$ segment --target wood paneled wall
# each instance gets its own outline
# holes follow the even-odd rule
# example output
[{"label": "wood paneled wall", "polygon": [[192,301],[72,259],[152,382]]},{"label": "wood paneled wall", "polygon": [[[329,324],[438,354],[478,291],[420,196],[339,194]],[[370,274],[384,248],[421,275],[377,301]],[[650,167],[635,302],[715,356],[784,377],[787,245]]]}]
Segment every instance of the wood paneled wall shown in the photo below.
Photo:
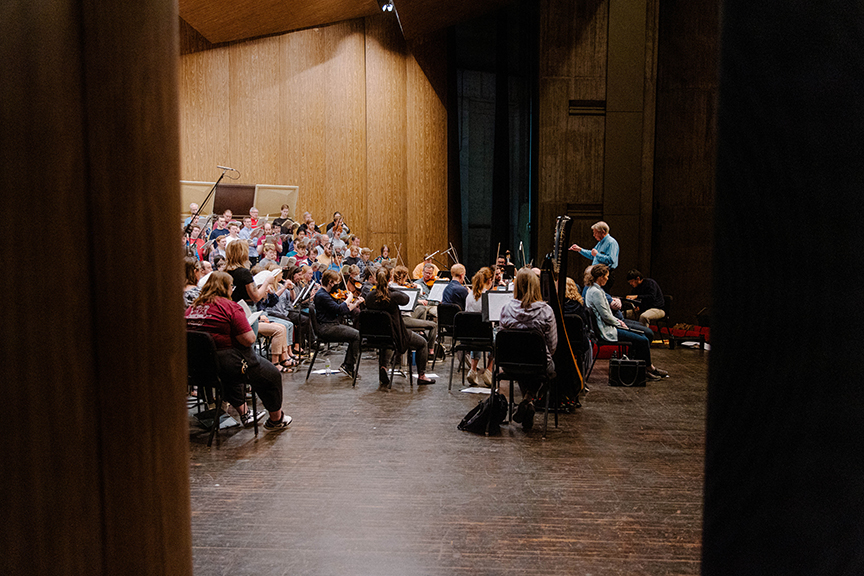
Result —
[{"label": "wood paneled wall", "polygon": [[[443,76],[447,58],[424,60],[424,70],[408,52],[393,15],[382,15],[246,42],[181,57],[181,175],[186,180],[216,180],[216,164],[231,165],[242,172],[239,182],[298,185],[301,192],[296,215],[309,210],[319,224],[329,222],[334,211],[340,210],[352,229],[375,254],[382,243],[403,246],[402,256],[411,267],[421,259],[424,251],[446,247],[449,236],[446,224],[447,180],[446,109],[426,75]],[[433,42],[445,56],[445,38]],[[429,66],[440,66],[442,70],[429,70]]]},{"label": "wood paneled wall", "polygon": [[661,2],[660,13],[655,166],[653,219],[654,225],[653,274],[665,291],[675,296],[675,320],[694,324],[696,312],[711,304],[715,162],[717,137],[715,120],[718,89],[719,0],[700,0],[689,2],[679,1]]},{"label": "wood paneled wall", "polygon": [[[6,408],[0,514],[0,573],[7,575],[183,575],[192,573],[185,372],[185,335],[182,314],[181,252],[176,236],[153,234],[154,216],[179,212],[179,164],[177,106],[177,9],[174,3],[157,0],[130,3],[113,0],[97,4],[62,0],[49,3],[13,1],[0,5],[0,15],[8,25],[0,41],[3,81],[0,85],[0,165],[16,174],[20,184],[4,196],[0,211],[9,228],[0,244],[3,260],[9,264],[3,278],[4,292],[25,291],[30,297],[4,306],[5,333],[0,351]],[[33,214],[58,214],[66,224],[55,226],[49,243]],[[36,292],[31,289],[36,278],[44,278]]]}]

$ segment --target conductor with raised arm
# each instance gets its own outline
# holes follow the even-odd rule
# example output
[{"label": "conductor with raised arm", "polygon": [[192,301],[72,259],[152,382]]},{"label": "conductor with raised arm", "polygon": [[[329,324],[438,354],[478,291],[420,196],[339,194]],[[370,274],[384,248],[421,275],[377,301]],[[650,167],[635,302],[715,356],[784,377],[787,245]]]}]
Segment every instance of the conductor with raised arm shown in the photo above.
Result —
[{"label": "conductor with raised arm", "polygon": [[[618,243],[609,233],[609,227],[607,223],[603,221],[599,221],[591,226],[593,235],[597,243],[593,249],[589,250],[574,243],[568,250],[579,252],[578,253],[592,261],[592,265],[602,264],[608,267],[611,275],[618,265],[619,259],[619,247]],[[607,282],[607,287],[611,287],[612,281]]]}]

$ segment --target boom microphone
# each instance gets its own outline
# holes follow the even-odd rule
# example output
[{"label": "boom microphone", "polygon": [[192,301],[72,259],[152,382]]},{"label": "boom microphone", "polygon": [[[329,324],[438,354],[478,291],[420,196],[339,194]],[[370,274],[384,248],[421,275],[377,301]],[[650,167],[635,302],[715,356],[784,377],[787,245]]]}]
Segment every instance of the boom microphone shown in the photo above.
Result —
[{"label": "boom microphone", "polygon": [[218,165],[217,164],[217,168],[228,171],[232,171],[240,173],[237,170],[229,167]]}]

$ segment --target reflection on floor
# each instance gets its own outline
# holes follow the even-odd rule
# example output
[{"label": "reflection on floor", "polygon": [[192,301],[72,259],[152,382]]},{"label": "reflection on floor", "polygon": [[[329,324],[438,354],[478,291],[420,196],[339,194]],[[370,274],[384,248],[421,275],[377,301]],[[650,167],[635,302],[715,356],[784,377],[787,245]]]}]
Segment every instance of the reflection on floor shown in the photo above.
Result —
[{"label": "reflection on floor", "polygon": [[[206,436],[190,417],[193,550],[196,575],[375,575],[622,575],[699,574],[707,351],[653,348],[654,363],[672,376],[637,390],[607,387],[607,361],[599,360],[580,410],[561,415],[560,428],[554,429],[551,416],[548,440],[540,438],[541,411],[534,431],[526,435],[518,425],[504,425],[501,437],[483,437],[456,430],[457,423],[477,403],[479,395],[460,393],[455,373],[453,391],[448,393],[449,360],[437,364],[438,384],[418,387],[397,376],[391,390],[378,388],[376,362],[365,354],[356,389],[345,375],[314,375],[305,383],[305,368],[284,377],[285,409],[295,420],[287,432],[254,435],[251,429],[223,429],[221,447],[206,448]],[[341,364],[342,350],[332,353],[332,366]]]}]

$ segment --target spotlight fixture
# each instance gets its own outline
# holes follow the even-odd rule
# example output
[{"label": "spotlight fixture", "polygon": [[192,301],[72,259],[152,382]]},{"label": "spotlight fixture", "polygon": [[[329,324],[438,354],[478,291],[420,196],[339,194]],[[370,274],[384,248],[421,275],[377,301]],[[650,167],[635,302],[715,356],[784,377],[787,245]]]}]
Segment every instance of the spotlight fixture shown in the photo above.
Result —
[{"label": "spotlight fixture", "polygon": [[394,8],[394,6],[392,2],[388,2],[381,7],[382,11],[387,12],[392,12]]}]

